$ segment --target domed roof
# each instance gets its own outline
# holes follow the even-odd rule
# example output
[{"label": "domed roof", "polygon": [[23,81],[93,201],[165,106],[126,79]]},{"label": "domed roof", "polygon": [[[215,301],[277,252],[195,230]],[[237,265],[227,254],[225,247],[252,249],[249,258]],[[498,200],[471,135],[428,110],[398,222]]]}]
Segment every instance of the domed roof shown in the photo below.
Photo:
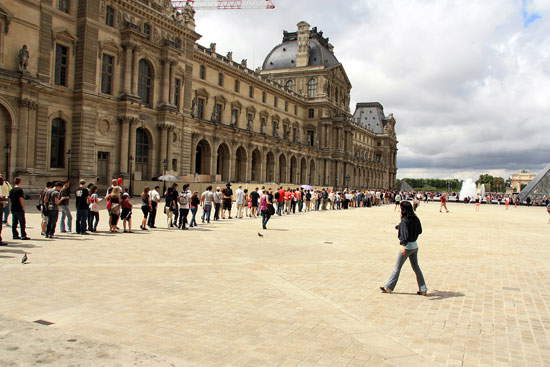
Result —
[{"label": "domed roof", "polygon": [[[283,42],[274,48],[267,56],[263,64],[263,70],[271,70],[291,68],[296,68],[296,59],[298,51],[298,43],[296,33],[291,33],[285,32]],[[309,59],[308,66],[320,66],[331,67],[340,64],[331,50],[327,39],[322,37],[322,32],[318,33],[315,27],[310,36],[309,49]]]}]

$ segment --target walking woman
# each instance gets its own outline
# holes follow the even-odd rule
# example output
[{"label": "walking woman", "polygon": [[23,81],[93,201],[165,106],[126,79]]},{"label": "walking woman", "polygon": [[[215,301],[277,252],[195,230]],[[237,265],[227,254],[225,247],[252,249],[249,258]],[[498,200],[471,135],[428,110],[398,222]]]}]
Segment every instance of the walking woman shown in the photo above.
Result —
[{"label": "walking woman", "polygon": [[190,210],[192,215],[189,227],[197,227],[196,216],[200,202],[200,198],[199,197],[198,192],[194,192],[191,198],[190,203]]},{"label": "walking woman", "polygon": [[121,208],[122,208],[121,214],[121,218],[123,222],[123,232],[126,233],[132,233],[132,227],[131,229],[132,224],[131,219],[133,205],[131,201],[128,193],[124,193],[122,196]]},{"label": "walking woman", "polygon": [[262,227],[264,230],[267,229],[267,224],[272,215],[276,213],[273,204],[273,196],[270,188],[267,192],[263,192],[260,198],[260,202],[259,207],[262,218]]},{"label": "walking woman", "polygon": [[416,215],[410,202],[406,201],[401,201],[400,205],[401,211],[401,222],[396,228],[398,231],[398,238],[403,249],[399,252],[395,268],[386,285],[380,288],[383,293],[392,293],[398,281],[401,269],[407,258],[409,258],[412,268],[416,275],[419,290],[416,294],[426,296],[427,294],[427,289],[422,272],[418,263],[418,248],[417,239],[422,232],[421,222]]},{"label": "walking woman", "polygon": [[92,232],[96,232],[99,220],[99,208],[98,203],[102,201],[99,197],[97,193],[98,187],[94,185],[92,186],[90,191],[90,195],[88,199],[89,205],[88,229]]},{"label": "walking woman", "polygon": [[149,187],[145,187],[143,192],[141,195],[141,202],[142,200],[141,208],[143,215],[143,217],[142,222],[140,226],[141,230],[147,230],[147,224],[148,216],[151,210],[151,201],[149,193],[150,189]]}]

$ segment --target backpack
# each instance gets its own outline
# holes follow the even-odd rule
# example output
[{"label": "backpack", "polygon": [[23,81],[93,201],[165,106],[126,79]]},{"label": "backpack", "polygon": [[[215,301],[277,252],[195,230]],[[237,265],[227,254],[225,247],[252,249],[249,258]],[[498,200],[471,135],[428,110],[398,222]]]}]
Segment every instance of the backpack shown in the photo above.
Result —
[{"label": "backpack", "polygon": [[276,200],[279,200],[279,192],[275,192],[274,197]]},{"label": "backpack", "polygon": [[189,201],[188,202],[188,197],[186,192],[181,192],[183,193],[178,196],[178,202],[179,204],[184,206],[188,205]]}]

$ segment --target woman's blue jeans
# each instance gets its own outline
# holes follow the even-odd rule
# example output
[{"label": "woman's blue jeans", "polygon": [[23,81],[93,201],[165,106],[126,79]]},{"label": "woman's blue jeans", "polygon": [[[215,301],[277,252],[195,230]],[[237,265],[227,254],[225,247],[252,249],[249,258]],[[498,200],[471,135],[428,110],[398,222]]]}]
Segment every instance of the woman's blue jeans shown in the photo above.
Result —
[{"label": "woman's blue jeans", "polygon": [[427,291],[427,289],[423,275],[418,263],[418,249],[411,250],[406,250],[405,255],[400,251],[398,255],[394,270],[388,281],[384,287],[393,291],[398,281],[401,269],[408,257],[412,268],[416,275],[418,286],[420,291]]}]

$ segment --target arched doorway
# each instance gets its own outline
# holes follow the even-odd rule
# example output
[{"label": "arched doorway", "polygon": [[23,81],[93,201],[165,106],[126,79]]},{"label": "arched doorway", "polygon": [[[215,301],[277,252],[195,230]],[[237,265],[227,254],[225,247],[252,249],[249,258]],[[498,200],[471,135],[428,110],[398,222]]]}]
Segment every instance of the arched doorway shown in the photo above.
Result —
[{"label": "arched doorway", "polygon": [[301,159],[300,168],[300,178],[298,183],[301,184],[310,184],[310,181],[307,181],[307,163],[305,158],[303,158]]},{"label": "arched doorway", "polygon": [[142,179],[147,181],[150,177],[150,154],[152,146],[152,141],[149,132],[145,129],[140,127],[136,131],[136,155],[135,159],[136,163],[136,167],[135,168],[137,172],[141,172]]},{"label": "arched doorway", "polygon": [[224,142],[218,147],[217,154],[217,167],[216,174],[221,176],[222,181],[229,181],[229,170],[230,154],[228,146]]},{"label": "arched doorway", "polygon": [[238,182],[246,182],[246,175],[247,155],[245,150],[242,146],[237,149],[236,153],[235,176],[235,180]]},{"label": "arched doorway", "polygon": [[210,175],[211,150],[210,146],[207,141],[203,139],[197,144],[195,158],[195,174]]},{"label": "arched doorway", "polygon": [[290,174],[289,183],[297,183],[297,161],[296,157],[292,156],[291,158],[290,167]]},{"label": "arched doorway", "polygon": [[279,182],[282,183],[287,183],[286,170],[286,158],[284,154],[281,154],[279,158]]},{"label": "arched doorway", "polygon": [[[311,160],[310,163],[309,171],[309,175],[308,184],[313,185],[316,183],[316,179],[315,174],[315,164],[314,160]],[[321,184],[319,183],[317,183],[317,184]]]},{"label": "arched doorway", "polygon": [[253,182],[257,182],[261,181],[261,154],[258,149],[255,149],[252,154],[252,162],[251,181]]},{"label": "arched doorway", "polygon": [[266,156],[266,181],[269,182],[273,182],[275,181],[274,177],[275,171],[275,160],[274,156],[272,152],[268,152]]},{"label": "arched doorway", "polygon": [[5,107],[0,104],[0,173],[3,173],[5,178],[9,178],[9,156],[5,153],[5,149],[10,145],[11,134],[10,134],[12,122],[11,117],[8,111]]}]

